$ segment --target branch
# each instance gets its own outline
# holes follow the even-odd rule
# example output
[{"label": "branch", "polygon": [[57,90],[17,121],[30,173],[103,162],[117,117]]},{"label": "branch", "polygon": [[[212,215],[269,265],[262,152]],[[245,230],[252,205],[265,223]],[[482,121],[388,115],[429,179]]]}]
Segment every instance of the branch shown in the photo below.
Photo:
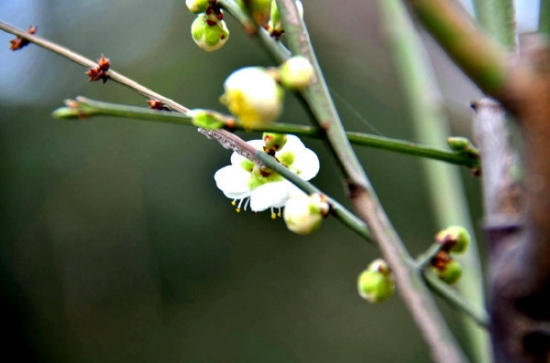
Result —
[{"label": "branch", "polygon": [[513,0],[474,0],[474,6],[477,19],[487,32],[493,36],[495,40],[507,48],[511,49],[515,49],[517,45],[517,31],[515,17],[515,9]]},{"label": "branch", "polygon": [[321,128],[325,129],[330,150],[336,158],[347,182],[351,200],[360,218],[368,224],[375,240],[378,244],[384,257],[392,269],[401,295],[410,311],[430,349],[434,360],[441,362],[461,362],[465,360],[443,320],[420,275],[414,266],[414,262],[406,250],[382,208],[372,187],[355,156],[347,139],[315,56],[305,25],[298,14],[294,0],[277,0],[286,36],[293,54],[305,56],[315,68],[315,77],[313,83],[302,94],[308,103]]},{"label": "branch", "polygon": [[[60,108],[54,111],[53,116],[57,118],[68,119],[85,119],[96,116],[108,116],[124,118],[146,120],[164,123],[188,125],[192,125],[192,115],[172,112],[152,110],[148,108],[116,104],[93,100],[83,97],[77,97],[77,101],[71,101],[71,107]],[[371,147],[413,156],[423,157],[476,169],[480,167],[479,158],[474,154],[449,151],[411,142],[356,132],[345,132],[348,138],[352,144]],[[225,129],[232,131],[251,131],[285,133],[299,136],[319,139],[324,136],[323,130],[310,126],[280,123],[274,123],[257,128],[245,128],[230,115],[219,115],[227,120]]]},{"label": "branch", "polygon": [[[4,22],[0,21],[0,30],[13,34],[52,52],[60,55],[84,67],[93,68],[97,66],[97,62],[83,56],[69,49],[52,42],[48,40],[35,35],[29,34]],[[132,89],[144,96],[150,98],[160,101],[173,110],[186,114],[189,110],[185,107],[172,100],[165,97],[147,88],[127,77],[113,70],[109,70],[107,73],[108,77],[113,81]]]},{"label": "branch", "polygon": [[[382,0],[378,2],[383,25],[386,31],[398,78],[401,82],[411,114],[413,128],[417,139],[430,144],[442,146],[448,136],[448,121],[441,103],[442,98],[425,48],[401,0]],[[452,225],[460,225],[472,232],[473,228],[459,171],[444,164],[424,161],[422,166],[428,183],[428,194],[437,228],[442,229]],[[475,310],[482,310],[484,305],[483,278],[477,243],[473,234],[471,247],[467,253],[459,259],[466,272],[457,283],[456,288],[476,306]],[[466,335],[469,349],[475,361],[486,362],[490,360],[490,341],[487,332],[479,328],[479,319],[474,319],[477,324],[472,324],[470,316],[461,315],[461,323]],[[469,315],[470,310],[460,310]]]},{"label": "branch", "polygon": [[431,34],[454,61],[483,91],[494,95],[503,91],[507,77],[506,54],[503,49],[490,40],[487,36],[475,29],[448,0],[408,0],[422,24]]}]

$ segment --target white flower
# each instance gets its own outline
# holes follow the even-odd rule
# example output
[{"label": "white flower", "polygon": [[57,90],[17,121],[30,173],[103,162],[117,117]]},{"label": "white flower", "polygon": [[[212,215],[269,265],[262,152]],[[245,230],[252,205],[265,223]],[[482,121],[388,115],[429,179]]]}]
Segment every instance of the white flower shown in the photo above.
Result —
[{"label": "white flower", "polygon": [[[236,205],[238,213],[244,203],[244,211],[249,204],[252,211],[257,212],[271,209],[273,219],[275,215],[272,209],[281,209],[291,196],[306,195],[292,184],[277,173],[270,169],[262,168],[237,153],[233,153],[231,157],[231,165],[222,168],[215,173],[214,178],[218,187],[226,197],[233,199],[233,205]],[[319,161],[315,153],[305,147],[298,137],[292,135],[288,135],[287,141],[283,148],[276,152],[275,157],[285,166],[305,180],[311,180],[319,171]],[[260,140],[252,140],[247,143],[259,150],[263,150],[264,142]]]},{"label": "white flower", "polygon": [[221,96],[220,100],[222,104],[226,105],[230,112],[237,117],[246,128],[252,128],[270,123],[274,121],[278,118],[282,111],[283,105],[284,93],[282,89],[268,73],[264,69],[256,67],[246,67],[233,72],[226,80],[224,84],[224,89],[225,93]]},{"label": "white flower", "polygon": [[314,69],[308,59],[302,56],[294,56],[283,63],[280,67],[280,76],[281,82],[286,88],[299,90],[303,90],[309,86],[314,75]]}]

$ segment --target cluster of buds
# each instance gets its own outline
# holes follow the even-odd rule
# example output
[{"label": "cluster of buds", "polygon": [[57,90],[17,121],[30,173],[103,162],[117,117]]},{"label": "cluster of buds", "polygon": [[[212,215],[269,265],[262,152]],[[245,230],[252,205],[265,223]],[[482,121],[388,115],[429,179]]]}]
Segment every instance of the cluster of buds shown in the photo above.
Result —
[{"label": "cluster of buds", "polygon": [[458,226],[452,226],[439,232],[436,237],[436,243],[440,244],[440,249],[430,262],[431,269],[441,280],[448,284],[454,284],[459,280],[462,274],[462,268],[459,262],[454,259],[452,255],[461,254],[466,252],[471,242],[471,239],[469,234],[465,228]]},{"label": "cluster of buds", "polygon": [[358,276],[358,292],[361,297],[371,303],[380,303],[390,298],[394,294],[395,288],[394,278],[387,263],[382,259],[376,259]]},{"label": "cluster of buds", "polygon": [[97,67],[91,68],[85,73],[90,77],[90,81],[97,81],[101,79],[105,83],[109,77],[107,71],[109,70],[110,66],[110,61],[109,59],[104,57],[104,55],[101,55],[101,57],[98,61]]},{"label": "cluster of buds", "polygon": [[197,14],[197,18],[193,21],[191,28],[192,37],[196,44],[202,49],[209,52],[219,49],[226,43],[229,37],[229,31],[223,19],[223,13],[220,7],[214,1],[202,0],[186,0],[186,4],[188,8],[192,13]]}]

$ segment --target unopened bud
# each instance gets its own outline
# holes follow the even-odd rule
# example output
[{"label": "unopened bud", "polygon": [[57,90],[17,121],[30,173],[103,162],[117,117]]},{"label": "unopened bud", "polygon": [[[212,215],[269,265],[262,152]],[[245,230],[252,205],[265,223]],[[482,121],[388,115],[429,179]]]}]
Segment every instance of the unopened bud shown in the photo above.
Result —
[{"label": "unopened bud", "polygon": [[191,12],[195,14],[198,14],[206,11],[210,2],[207,0],[186,0],[186,5]]},{"label": "unopened bud", "polygon": [[391,297],[394,293],[395,287],[394,279],[389,267],[385,261],[381,259],[377,259],[370,264],[367,269],[360,274],[358,278],[358,291],[360,296],[364,299],[372,303],[379,303],[384,301]]},{"label": "unopened bud", "polygon": [[202,49],[209,52],[219,49],[227,42],[230,33],[224,21],[216,18],[216,16],[207,15],[203,13],[197,16],[197,17],[193,22],[191,28],[192,36],[196,44]]},{"label": "unopened bud", "polygon": [[242,0],[242,2],[248,11],[251,17],[257,25],[262,26],[268,21],[270,14],[271,0]]},{"label": "unopened bud", "polygon": [[232,114],[236,116],[241,122],[245,128],[252,128],[261,126],[272,122],[281,115],[283,104],[284,94],[282,89],[268,73],[264,69],[255,67],[244,68],[232,73],[226,80],[224,84],[225,93],[220,97],[220,102],[226,106]]},{"label": "unopened bud", "polygon": [[192,117],[192,121],[193,125],[206,129],[217,129],[222,128],[225,124],[225,118],[220,114],[212,111],[200,109],[197,109],[189,111]]},{"label": "unopened bud", "polygon": [[462,268],[460,264],[454,259],[450,259],[444,266],[438,267],[432,266],[432,270],[441,280],[450,285],[456,283],[460,278],[462,274]]},{"label": "unopened bud", "polygon": [[471,242],[471,238],[468,232],[464,227],[458,226],[451,226],[439,232],[436,237],[436,241],[443,246],[443,248],[452,253],[459,254],[466,252]]},{"label": "unopened bud", "polygon": [[[280,14],[275,0],[272,0],[271,5],[271,11],[269,20],[265,27],[271,36],[275,38],[279,38],[284,32],[283,24],[280,18]],[[296,0],[296,4],[300,18],[303,18],[303,6],[301,0]]]},{"label": "unopened bud", "polygon": [[324,197],[319,194],[313,194],[309,196],[300,196],[291,198],[286,202],[283,216],[288,229],[297,234],[304,235],[312,233],[319,229],[325,216],[327,216],[330,208]]},{"label": "unopened bud", "polygon": [[280,66],[280,79],[283,86],[290,89],[302,90],[309,86],[313,77],[314,73],[313,67],[308,59],[302,56],[293,56]]}]

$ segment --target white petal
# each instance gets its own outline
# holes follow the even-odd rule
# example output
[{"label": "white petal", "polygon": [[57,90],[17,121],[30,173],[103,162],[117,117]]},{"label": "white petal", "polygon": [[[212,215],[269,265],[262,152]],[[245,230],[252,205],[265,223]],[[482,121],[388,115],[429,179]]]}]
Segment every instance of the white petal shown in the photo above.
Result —
[{"label": "white petal", "polygon": [[237,193],[223,192],[226,197],[233,200],[239,200],[244,199],[250,196],[251,192],[252,191],[246,191],[248,192],[241,193]]},{"label": "white petal", "polygon": [[316,176],[318,172],[320,167],[319,160],[317,156],[314,152],[309,149],[305,149],[298,155],[297,155],[295,160],[291,167],[292,170],[296,171],[296,170],[300,171],[299,176],[305,180],[309,180]]},{"label": "white petal", "polygon": [[214,178],[216,182],[217,187],[225,193],[244,193],[249,191],[248,183],[250,176],[245,170],[239,167],[230,165],[232,166],[227,166],[220,169],[215,173]]},{"label": "white petal", "polygon": [[307,196],[307,194],[290,182],[286,180],[284,181],[289,184],[288,185],[287,187],[289,198],[291,198]]},{"label": "white petal", "polygon": [[263,140],[249,140],[251,141],[247,141],[247,145],[248,144],[252,146],[256,149],[259,150],[263,150],[264,142]]},{"label": "white petal", "polygon": [[263,211],[271,207],[280,207],[284,205],[288,199],[288,190],[287,186],[285,182],[276,182],[272,183],[267,183],[253,190],[250,199],[250,206],[253,211]]},{"label": "white petal", "polygon": [[[243,161],[248,159],[235,152],[231,155],[231,164],[237,166],[241,166]],[[246,143],[258,150],[263,150],[264,143],[263,140],[251,140]]]},{"label": "white petal", "polygon": [[300,153],[305,147],[304,145],[298,137],[294,135],[287,135],[287,141],[285,145],[280,151],[281,152],[290,151],[296,154]]}]

